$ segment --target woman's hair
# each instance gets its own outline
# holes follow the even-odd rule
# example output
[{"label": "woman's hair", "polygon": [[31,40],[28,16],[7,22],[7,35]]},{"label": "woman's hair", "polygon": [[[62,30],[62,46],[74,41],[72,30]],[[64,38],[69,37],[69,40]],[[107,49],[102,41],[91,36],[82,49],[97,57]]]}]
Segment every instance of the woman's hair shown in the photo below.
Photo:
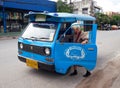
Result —
[{"label": "woman's hair", "polygon": [[73,23],[71,26],[72,29],[80,29],[80,25],[77,23]]}]

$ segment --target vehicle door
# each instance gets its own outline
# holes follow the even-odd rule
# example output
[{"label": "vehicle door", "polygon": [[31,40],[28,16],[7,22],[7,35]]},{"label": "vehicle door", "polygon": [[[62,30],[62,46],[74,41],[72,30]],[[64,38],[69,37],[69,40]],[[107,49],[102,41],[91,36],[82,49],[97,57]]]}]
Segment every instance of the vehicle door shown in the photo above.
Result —
[{"label": "vehicle door", "polygon": [[56,72],[62,73],[65,74],[67,72],[68,68],[69,68],[74,65],[82,66],[89,70],[91,70],[95,67],[97,55],[97,48],[95,43],[96,41],[96,25],[94,24],[79,24],[80,28],[83,28],[84,32],[88,33],[87,34],[88,39],[88,43],[86,44],[77,43],[73,42],[73,37],[70,36],[73,36],[73,31],[71,27],[70,27],[64,31],[62,35],[61,36],[59,35],[60,36],[56,42],[55,47],[55,66]]}]

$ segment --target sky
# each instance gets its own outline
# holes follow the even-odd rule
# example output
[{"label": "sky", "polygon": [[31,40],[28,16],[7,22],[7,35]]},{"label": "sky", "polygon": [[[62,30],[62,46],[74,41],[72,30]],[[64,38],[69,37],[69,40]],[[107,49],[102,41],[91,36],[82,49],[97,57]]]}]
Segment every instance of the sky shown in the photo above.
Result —
[{"label": "sky", "polygon": [[[120,12],[120,0],[93,0],[96,1],[98,6],[102,7],[103,11],[106,12],[107,11]],[[58,1],[56,0],[50,0],[53,1]],[[79,1],[81,0],[77,0],[75,1]],[[71,0],[73,1],[75,0]]]},{"label": "sky", "polygon": [[109,11],[120,12],[120,0],[95,0],[97,3],[97,5],[103,8],[103,11]]}]

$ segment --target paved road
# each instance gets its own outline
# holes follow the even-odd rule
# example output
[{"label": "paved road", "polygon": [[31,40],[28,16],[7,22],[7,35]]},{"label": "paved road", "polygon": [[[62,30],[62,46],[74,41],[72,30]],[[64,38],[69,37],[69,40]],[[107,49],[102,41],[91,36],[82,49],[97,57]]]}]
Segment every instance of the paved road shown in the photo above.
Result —
[{"label": "paved road", "polygon": [[75,77],[71,77],[68,75],[62,75],[45,71],[42,70],[38,71],[35,70],[26,66],[24,63],[20,62],[17,58],[17,40],[15,39],[11,39],[7,40],[0,40],[0,88],[73,88],[75,87],[82,77],[80,73],[76,76]]},{"label": "paved road", "polygon": [[99,30],[97,39],[98,49],[98,59],[96,69],[93,70],[95,71],[93,71],[91,76],[85,79],[81,80],[81,82],[75,87],[78,88],[119,88],[120,86],[120,30],[116,30],[118,31],[100,31]]},{"label": "paved road", "polygon": [[[32,69],[26,66],[25,65],[24,63],[20,62],[17,58],[17,40],[15,39],[10,39],[8,40],[0,40],[0,88],[74,88],[81,82],[83,78],[80,72],[79,73],[77,76],[74,76],[72,77],[68,75],[61,75],[54,73],[49,72],[41,70],[39,71]],[[97,43],[98,45],[98,61],[96,69],[102,68],[107,62],[108,61],[117,55],[120,51],[120,45],[119,47],[120,41],[120,31],[115,31],[109,32],[111,31],[107,31],[101,32],[103,31],[98,31]]]},{"label": "paved road", "polygon": [[115,30],[117,31],[99,31],[98,34],[97,38],[98,52],[98,59],[97,68],[101,68],[102,67],[111,59],[112,59],[119,54],[120,54],[120,30]]}]

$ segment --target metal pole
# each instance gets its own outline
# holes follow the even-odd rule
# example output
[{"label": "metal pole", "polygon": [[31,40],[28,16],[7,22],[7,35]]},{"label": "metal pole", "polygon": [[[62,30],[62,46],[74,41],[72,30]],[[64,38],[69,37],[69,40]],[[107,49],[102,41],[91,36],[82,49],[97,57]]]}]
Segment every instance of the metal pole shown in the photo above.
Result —
[{"label": "metal pole", "polygon": [[6,17],[5,10],[4,6],[2,11],[3,15],[3,23],[4,33],[8,32],[6,30]]}]

